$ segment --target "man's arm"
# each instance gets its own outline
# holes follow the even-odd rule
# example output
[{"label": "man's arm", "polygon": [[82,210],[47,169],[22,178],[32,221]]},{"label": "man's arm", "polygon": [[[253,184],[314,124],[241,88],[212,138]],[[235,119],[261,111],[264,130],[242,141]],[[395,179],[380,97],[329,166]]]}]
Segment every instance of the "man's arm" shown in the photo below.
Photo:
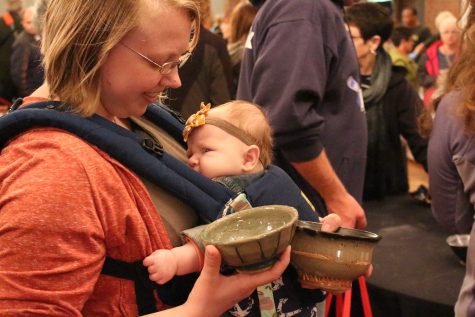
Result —
[{"label": "man's arm", "polygon": [[330,213],[335,213],[342,218],[342,226],[351,228],[355,227],[361,229],[366,227],[367,223],[364,211],[357,201],[347,191],[334,171],[330,163],[324,150],[320,154],[320,155],[310,161],[302,162],[291,162],[292,165],[298,172],[323,198]]}]

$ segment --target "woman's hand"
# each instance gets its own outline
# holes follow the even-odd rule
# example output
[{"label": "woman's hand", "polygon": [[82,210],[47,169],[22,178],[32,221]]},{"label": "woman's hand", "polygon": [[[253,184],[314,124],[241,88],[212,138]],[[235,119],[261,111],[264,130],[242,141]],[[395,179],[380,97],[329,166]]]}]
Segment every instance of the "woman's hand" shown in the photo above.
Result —
[{"label": "woman's hand", "polygon": [[230,276],[224,276],[220,274],[221,257],[219,251],[213,246],[206,246],[204,266],[200,275],[187,301],[184,305],[188,307],[190,312],[190,316],[219,316],[228,309],[244,298],[251,295],[258,286],[263,285],[279,278],[282,274],[288,265],[290,260],[290,246],[283,252],[280,258],[271,269],[260,273],[253,274],[241,273]]},{"label": "woman's hand", "polygon": [[334,213],[332,213],[322,218],[319,219],[322,224],[321,230],[323,231],[332,232],[336,231],[341,225],[342,221],[340,216]]}]

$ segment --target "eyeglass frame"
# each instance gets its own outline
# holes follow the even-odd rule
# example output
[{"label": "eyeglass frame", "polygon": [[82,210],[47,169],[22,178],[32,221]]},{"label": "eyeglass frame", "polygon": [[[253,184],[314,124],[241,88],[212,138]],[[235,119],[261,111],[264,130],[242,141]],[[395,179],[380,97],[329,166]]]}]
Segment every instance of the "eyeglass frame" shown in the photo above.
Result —
[{"label": "eyeglass frame", "polygon": [[160,64],[150,59],[150,58],[136,50],[132,48],[121,42],[118,43],[122,45],[124,45],[123,46],[141,57],[145,60],[153,65],[158,68],[159,72],[163,75],[167,75],[171,73],[175,67],[181,68],[187,61],[191,55],[191,51],[188,51],[181,56],[180,57],[178,61],[173,61],[164,63],[160,65]]}]

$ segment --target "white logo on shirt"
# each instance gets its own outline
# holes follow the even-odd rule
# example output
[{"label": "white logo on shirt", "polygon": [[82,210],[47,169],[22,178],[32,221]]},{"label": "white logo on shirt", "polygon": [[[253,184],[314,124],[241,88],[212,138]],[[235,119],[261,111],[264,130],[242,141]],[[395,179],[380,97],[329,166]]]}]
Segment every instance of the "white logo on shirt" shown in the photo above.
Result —
[{"label": "white logo on shirt", "polygon": [[362,92],[362,90],[358,82],[351,76],[349,76],[347,80],[347,86],[352,90],[357,93],[357,103],[359,107],[361,112],[364,112],[365,110],[364,102]]},{"label": "white logo on shirt", "polygon": [[251,42],[254,35],[254,32],[252,31],[251,30],[248,34],[245,45],[245,48],[253,50],[252,49],[252,42]]}]

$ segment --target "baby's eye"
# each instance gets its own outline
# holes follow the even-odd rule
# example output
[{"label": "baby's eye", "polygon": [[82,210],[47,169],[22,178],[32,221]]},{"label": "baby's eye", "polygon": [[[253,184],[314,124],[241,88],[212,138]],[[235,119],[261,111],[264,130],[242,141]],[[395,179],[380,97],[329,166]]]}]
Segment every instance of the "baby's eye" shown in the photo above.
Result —
[{"label": "baby's eye", "polygon": [[202,148],[201,152],[204,153],[211,151],[209,148]]}]

